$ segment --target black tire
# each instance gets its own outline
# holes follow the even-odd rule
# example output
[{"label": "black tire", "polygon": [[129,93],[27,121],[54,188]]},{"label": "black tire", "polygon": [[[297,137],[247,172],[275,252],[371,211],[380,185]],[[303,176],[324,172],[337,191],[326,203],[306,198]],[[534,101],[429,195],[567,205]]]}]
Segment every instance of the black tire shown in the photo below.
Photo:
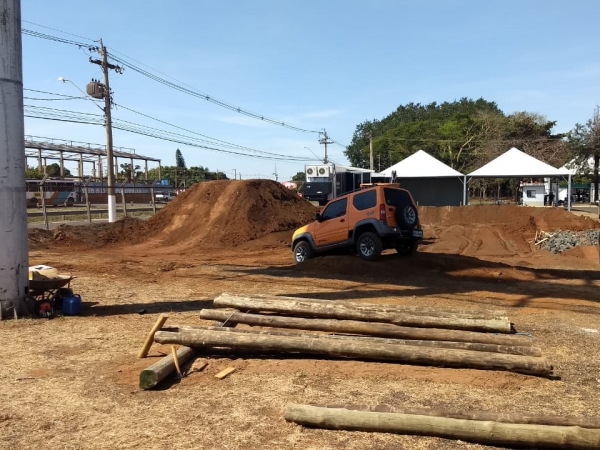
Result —
[{"label": "black tire", "polygon": [[378,235],[372,232],[365,232],[359,236],[356,245],[356,250],[361,258],[369,261],[373,261],[379,258],[383,249],[382,242]]},{"label": "black tire", "polygon": [[401,241],[396,244],[395,248],[398,254],[402,256],[408,256],[412,255],[417,252],[418,246],[418,241]]},{"label": "black tire", "polygon": [[305,261],[314,257],[314,252],[309,242],[305,241],[299,241],[294,247],[294,260],[296,264],[304,263]]},{"label": "black tire", "polygon": [[418,213],[416,209],[411,205],[405,205],[397,208],[396,211],[396,219],[398,224],[409,229],[412,229],[416,227],[418,223]]}]

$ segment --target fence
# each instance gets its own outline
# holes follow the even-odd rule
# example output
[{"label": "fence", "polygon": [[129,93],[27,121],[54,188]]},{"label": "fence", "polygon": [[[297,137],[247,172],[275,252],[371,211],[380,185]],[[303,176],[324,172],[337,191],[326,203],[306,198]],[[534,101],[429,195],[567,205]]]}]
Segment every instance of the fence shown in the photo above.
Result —
[{"label": "fence", "polygon": [[[74,220],[86,220],[91,223],[93,218],[101,218],[108,214],[107,203],[108,187],[106,181],[92,180],[85,181],[45,178],[41,180],[27,180],[27,204],[28,218],[29,222],[43,221],[45,228],[49,229],[49,217],[62,217],[63,222],[68,217]],[[117,182],[115,186],[115,191],[118,208],[121,216],[154,214],[170,198],[169,193],[177,194],[173,187],[161,185],[154,183],[148,184]]]}]

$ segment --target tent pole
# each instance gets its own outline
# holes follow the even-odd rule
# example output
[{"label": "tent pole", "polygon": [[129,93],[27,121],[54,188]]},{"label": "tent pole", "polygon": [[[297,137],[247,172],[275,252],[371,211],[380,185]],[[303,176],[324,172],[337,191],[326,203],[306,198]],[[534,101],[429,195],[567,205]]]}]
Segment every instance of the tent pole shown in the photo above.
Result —
[{"label": "tent pole", "polygon": [[568,199],[568,211],[571,211],[571,198],[572,180],[572,176],[570,173],[568,176],[568,187],[567,191]]}]

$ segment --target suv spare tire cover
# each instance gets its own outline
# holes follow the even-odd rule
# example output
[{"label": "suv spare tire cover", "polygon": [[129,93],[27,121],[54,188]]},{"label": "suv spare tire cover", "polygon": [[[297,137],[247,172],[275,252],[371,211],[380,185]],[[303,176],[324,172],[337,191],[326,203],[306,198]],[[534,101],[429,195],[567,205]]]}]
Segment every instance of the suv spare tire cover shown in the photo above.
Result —
[{"label": "suv spare tire cover", "polygon": [[396,219],[398,223],[403,226],[407,227],[411,229],[417,225],[418,221],[418,213],[415,207],[409,204],[400,206],[396,210]]}]

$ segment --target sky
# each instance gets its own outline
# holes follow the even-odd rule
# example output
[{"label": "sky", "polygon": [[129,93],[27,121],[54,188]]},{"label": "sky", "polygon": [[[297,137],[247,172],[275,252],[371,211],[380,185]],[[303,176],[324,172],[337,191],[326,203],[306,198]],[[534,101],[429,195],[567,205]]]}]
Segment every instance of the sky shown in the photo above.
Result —
[{"label": "sky", "polygon": [[[382,119],[402,104],[452,101],[465,97],[495,101],[505,113],[530,110],[557,122],[554,132],[565,132],[591,118],[596,105],[600,103],[600,35],[597,31],[600,1],[592,0],[368,0],[230,0],[216,1],[100,0],[96,2],[31,0],[22,1],[22,28],[93,45],[101,37],[110,54],[122,57],[154,74],[247,111],[312,132],[300,132],[252,118],[166,86],[127,68],[123,74],[110,73],[114,103],[189,130],[185,132],[116,106],[112,118],[195,137],[201,134],[247,148],[308,161],[271,160],[230,154],[151,138],[115,129],[114,146],[134,149],[139,154],[161,159],[163,166],[175,164],[175,150],[180,148],[188,166],[200,166],[245,178],[276,178],[283,182],[325,153],[317,132],[325,130],[336,143],[328,145],[328,157],[337,164],[348,164],[343,152],[358,125],[366,120]],[[23,66],[24,88],[72,96],[81,96],[74,84],[58,82],[60,76],[83,88],[93,78],[102,79],[100,67],[90,63],[88,49],[23,35]],[[25,118],[25,135],[102,144],[106,142],[104,127]],[[25,90],[25,104],[95,114],[103,113],[87,99],[48,101],[31,99],[59,97]],[[76,172],[73,162],[65,166]]]}]

